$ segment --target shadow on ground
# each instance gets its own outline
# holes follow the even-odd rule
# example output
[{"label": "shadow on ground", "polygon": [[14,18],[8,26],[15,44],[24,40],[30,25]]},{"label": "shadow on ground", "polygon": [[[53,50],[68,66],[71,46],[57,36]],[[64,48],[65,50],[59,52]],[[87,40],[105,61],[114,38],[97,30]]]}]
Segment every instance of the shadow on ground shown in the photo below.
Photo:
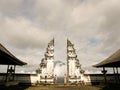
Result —
[{"label": "shadow on ground", "polygon": [[99,85],[91,86],[93,85],[88,86],[84,86],[72,85],[67,86],[69,85],[63,85],[59,84],[61,85],[39,85],[35,86],[23,85],[9,86],[0,86],[0,90],[120,90],[120,86],[118,85],[106,85],[108,86]]},{"label": "shadow on ground", "polygon": [[26,85],[24,86],[17,85],[15,86],[0,86],[0,90],[25,90],[31,86]]},{"label": "shadow on ground", "polygon": [[120,90],[120,85],[107,85],[102,88],[99,90]]}]

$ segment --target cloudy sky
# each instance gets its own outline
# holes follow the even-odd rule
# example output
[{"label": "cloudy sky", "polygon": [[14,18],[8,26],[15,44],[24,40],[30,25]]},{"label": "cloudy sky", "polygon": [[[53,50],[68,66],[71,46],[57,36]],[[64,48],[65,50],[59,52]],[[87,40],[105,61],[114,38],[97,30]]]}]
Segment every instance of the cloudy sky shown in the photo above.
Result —
[{"label": "cloudy sky", "polygon": [[[88,69],[93,67],[91,66],[103,60],[120,48],[120,34],[120,0],[0,0],[0,43],[2,44],[18,58],[23,61],[27,62],[29,64],[26,66],[22,67],[22,69],[18,66],[18,71],[23,70],[20,72],[28,71],[26,72],[33,71],[40,66],[39,65],[39,64],[41,60],[44,56],[48,42],[54,37],[55,39],[55,61],[61,61],[61,63],[65,63],[66,65],[66,42],[67,38],[73,43],[77,54],[79,59],[82,66],[86,71],[91,71]],[[63,64],[62,69],[66,66]],[[62,65],[58,65],[57,69]]]}]

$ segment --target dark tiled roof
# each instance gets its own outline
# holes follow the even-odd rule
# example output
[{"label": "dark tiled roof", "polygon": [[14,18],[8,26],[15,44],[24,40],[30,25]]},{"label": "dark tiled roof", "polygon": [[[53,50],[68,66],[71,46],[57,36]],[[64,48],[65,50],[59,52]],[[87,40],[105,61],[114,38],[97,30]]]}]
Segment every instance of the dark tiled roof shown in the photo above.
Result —
[{"label": "dark tiled roof", "polygon": [[17,58],[11,53],[0,43],[0,64],[7,65],[23,65],[28,64],[22,61]]},{"label": "dark tiled roof", "polygon": [[109,57],[103,61],[95,65],[92,66],[97,67],[120,67],[120,49],[117,51]]}]

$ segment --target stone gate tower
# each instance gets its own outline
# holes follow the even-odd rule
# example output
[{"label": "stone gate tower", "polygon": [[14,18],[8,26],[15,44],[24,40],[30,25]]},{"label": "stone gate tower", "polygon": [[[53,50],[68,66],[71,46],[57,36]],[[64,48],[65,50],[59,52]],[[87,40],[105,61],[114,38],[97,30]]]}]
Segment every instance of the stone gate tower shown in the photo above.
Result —
[{"label": "stone gate tower", "polygon": [[76,52],[74,48],[74,44],[72,44],[68,39],[67,41],[67,79],[68,83],[75,83],[76,82],[77,83],[81,81],[82,81],[82,77],[84,72],[81,68],[81,64],[80,64],[78,59],[77,56]]},{"label": "stone gate tower", "polygon": [[40,76],[40,80],[41,82],[52,83],[54,82],[54,39],[52,40],[48,43],[47,49],[46,47],[46,53],[45,51],[44,57],[41,61],[40,66],[40,74],[41,72]]}]

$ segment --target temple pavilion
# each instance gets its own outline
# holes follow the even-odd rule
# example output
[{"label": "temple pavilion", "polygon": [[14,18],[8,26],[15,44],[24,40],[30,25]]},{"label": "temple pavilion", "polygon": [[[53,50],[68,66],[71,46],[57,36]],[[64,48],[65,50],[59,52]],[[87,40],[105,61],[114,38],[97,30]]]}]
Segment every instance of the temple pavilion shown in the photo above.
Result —
[{"label": "temple pavilion", "polygon": [[5,81],[7,82],[12,81],[14,81],[14,78],[16,65],[23,66],[21,65],[25,65],[28,64],[22,61],[17,58],[10,52],[0,43],[0,65],[7,65],[7,69]]}]

